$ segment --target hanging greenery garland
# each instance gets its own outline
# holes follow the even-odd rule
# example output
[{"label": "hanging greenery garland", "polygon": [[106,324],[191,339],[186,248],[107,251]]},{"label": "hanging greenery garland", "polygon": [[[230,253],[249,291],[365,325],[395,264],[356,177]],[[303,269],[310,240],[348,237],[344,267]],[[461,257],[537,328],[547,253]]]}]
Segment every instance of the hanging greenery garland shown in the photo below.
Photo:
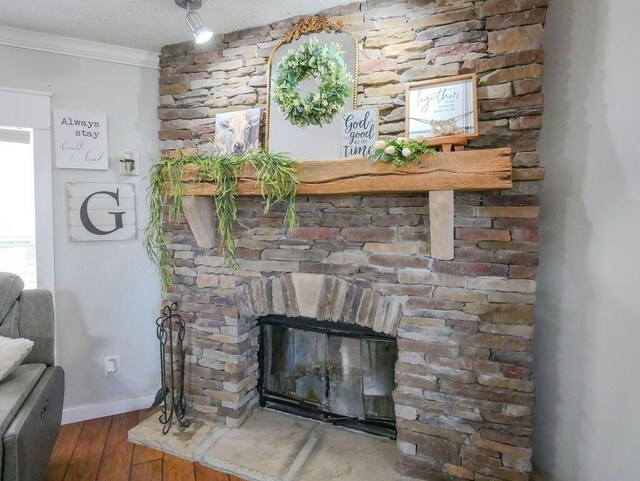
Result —
[{"label": "hanging greenery garland", "polygon": [[238,220],[235,200],[237,195],[238,171],[243,165],[250,165],[255,169],[257,182],[261,187],[262,196],[265,200],[265,215],[275,203],[284,202],[288,204],[284,219],[286,227],[291,228],[296,226],[295,199],[298,182],[295,177],[295,165],[297,161],[284,154],[276,153],[268,153],[261,149],[249,151],[241,156],[222,155],[210,157],[184,154],[178,150],[173,156],[163,156],[161,161],[153,166],[149,175],[150,185],[147,196],[149,205],[149,222],[146,228],[143,243],[149,257],[160,269],[163,293],[171,281],[171,270],[168,247],[168,240],[163,227],[163,206],[168,206],[169,222],[175,222],[182,210],[182,197],[184,190],[183,175],[186,168],[190,166],[198,167],[195,182],[211,182],[216,184],[215,209],[220,237],[220,253],[231,266],[237,267],[233,234],[233,229]]},{"label": "hanging greenery garland", "polygon": [[[345,52],[339,44],[321,45],[316,37],[302,44],[297,50],[290,50],[286,56],[279,62],[275,76],[273,94],[275,102],[284,116],[291,124],[302,128],[312,125],[321,126],[332,122],[336,115],[342,111],[345,99],[352,93],[353,77],[347,70],[344,58]],[[314,93],[309,93],[302,99],[299,89],[299,83],[312,78],[318,82],[318,91]]]}]

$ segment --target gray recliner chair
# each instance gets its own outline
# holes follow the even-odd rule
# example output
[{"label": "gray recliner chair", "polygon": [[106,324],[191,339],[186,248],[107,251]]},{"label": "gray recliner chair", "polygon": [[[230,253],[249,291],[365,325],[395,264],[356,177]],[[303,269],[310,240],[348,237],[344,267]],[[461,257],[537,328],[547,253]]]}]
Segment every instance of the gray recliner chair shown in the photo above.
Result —
[{"label": "gray recliner chair", "polygon": [[21,278],[13,274],[0,272],[0,335],[15,338],[19,337],[31,339],[35,344],[25,361],[0,383],[0,481],[42,481],[60,428],[64,393],[64,373],[62,368],[54,366],[54,317],[51,293],[43,289],[23,290],[24,284]]}]

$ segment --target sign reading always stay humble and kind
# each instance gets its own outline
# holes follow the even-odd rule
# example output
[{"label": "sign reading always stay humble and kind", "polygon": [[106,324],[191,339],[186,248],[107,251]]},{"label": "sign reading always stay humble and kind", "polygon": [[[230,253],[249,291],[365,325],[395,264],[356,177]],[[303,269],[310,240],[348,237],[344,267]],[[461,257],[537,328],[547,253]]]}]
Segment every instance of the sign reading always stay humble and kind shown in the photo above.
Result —
[{"label": "sign reading always stay humble and kind", "polygon": [[367,110],[357,110],[343,113],[342,117],[341,158],[368,157],[371,153],[377,138],[378,113],[377,109],[371,109]]},{"label": "sign reading always stay humble and kind", "polygon": [[56,153],[56,167],[61,168],[92,169],[107,170],[109,167],[108,163],[107,132],[107,121],[106,114],[100,113],[75,112],[59,110],[54,110],[54,129]]},{"label": "sign reading always stay humble and kind", "polygon": [[135,192],[133,183],[67,183],[68,224],[69,237],[71,241],[124,240],[135,239],[137,235],[135,204]]}]

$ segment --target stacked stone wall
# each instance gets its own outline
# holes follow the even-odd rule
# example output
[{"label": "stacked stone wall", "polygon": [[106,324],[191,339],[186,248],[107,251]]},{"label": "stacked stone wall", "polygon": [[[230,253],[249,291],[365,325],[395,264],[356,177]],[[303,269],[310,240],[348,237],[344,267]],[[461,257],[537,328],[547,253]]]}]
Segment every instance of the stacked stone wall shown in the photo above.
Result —
[{"label": "stacked stone wall", "polygon": [[[381,137],[404,133],[406,83],[474,71],[479,77],[480,135],[468,148],[510,147],[513,151],[514,185],[512,190],[480,193],[458,193],[455,197],[455,260],[442,261],[429,258],[428,195],[392,196],[300,196],[297,203],[299,228],[284,230],[282,208],[265,215],[259,198],[238,198],[239,215],[245,225],[236,231],[239,270],[225,268],[215,249],[199,249],[184,218],[165,226],[171,240],[173,280],[166,300],[177,300],[188,325],[188,401],[197,414],[223,417],[231,426],[241,423],[254,407],[257,372],[257,330],[255,320],[238,309],[238,293],[262,277],[272,283],[290,273],[316,274],[402,301],[402,315],[397,333],[400,352],[396,370],[396,407],[398,431],[398,471],[422,479],[529,480],[534,397],[532,374],[533,305],[535,298],[539,243],[538,233],[539,189],[543,174],[535,144],[542,124],[542,87],[544,22],[548,0],[416,0],[359,2],[325,12],[333,20],[340,20],[360,38],[359,107],[379,107]],[[226,35],[222,46],[210,51],[197,50],[190,43],[164,47],[161,58],[160,137],[164,149],[210,152],[216,113],[266,105],[267,59],[277,41],[299,18]]]}]

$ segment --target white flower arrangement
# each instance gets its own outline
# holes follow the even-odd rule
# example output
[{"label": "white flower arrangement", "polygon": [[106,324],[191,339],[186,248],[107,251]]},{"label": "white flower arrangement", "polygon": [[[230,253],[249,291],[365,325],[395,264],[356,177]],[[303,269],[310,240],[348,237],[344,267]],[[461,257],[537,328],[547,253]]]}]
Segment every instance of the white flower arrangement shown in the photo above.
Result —
[{"label": "white flower arrangement", "polygon": [[436,154],[435,150],[429,147],[427,140],[422,137],[411,140],[404,137],[399,137],[388,141],[380,140],[374,144],[374,149],[368,160],[372,162],[382,161],[385,162],[390,162],[394,168],[404,166],[409,162],[420,163],[419,156],[423,154]]}]

